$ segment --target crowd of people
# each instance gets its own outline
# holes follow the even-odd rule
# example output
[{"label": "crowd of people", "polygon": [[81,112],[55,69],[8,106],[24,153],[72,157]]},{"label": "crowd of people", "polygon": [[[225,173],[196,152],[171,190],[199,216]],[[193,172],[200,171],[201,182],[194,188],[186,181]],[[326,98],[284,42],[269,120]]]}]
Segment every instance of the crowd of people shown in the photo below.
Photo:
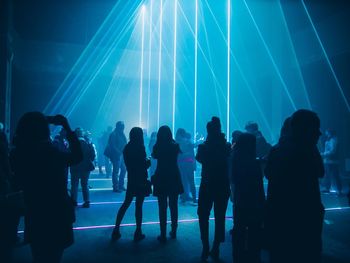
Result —
[{"label": "crowd of people", "polygon": [[[217,260],[220,255],[220,245],[225,239],[226,210],[231,196],[233,207],[232,253],[234,262],[261,263],[261,251],[263,247],[270,251],[270,263],[321,262],[323,217],[325,212],[321,199],[320,179],[326,174],[323,192],[329,192],[331,183],[334,179],[339,195],[342,191],[339,175],[335,133],[330,130],[326,133],[327,138],[324,151],[319,152],[320,121],[316,113],[308,110],[298,110],[284,122],[278,143],[272,147],[265,139],[255,123],[251,122],[246,125],[246,131],[233,131],[231,144],[222,131],[219,117],[213,117],[206,125],[207,135],[205,140],[193,144],[191,134],[179,128],[174,138],[169,126],[161,126],[157,133],[152,133],[149,142],[145,143],[145,132],[139,127],[132,128],[127,139],[124,133],[124,122],[117,121],[114,131],[110,128],[101,136],[96,148],[88,134],[78,127],[74,132],[65,117],[61,115],[47,117],[38,112],[30,112],[23,115],[18,124],[10,152],[6,137],[1,132],[1,175],[0,180],[1,208],[4,212],[1,218],[0,256],[1,262],[10,262],[12,248],[16,240],[19,217],[24,214],[25,230],[24,240],[30,245],[34,262],[60,262],[65,248],[73,244],[73,227],[79,180],[83,191],[84,208],[90,207],[88,180],[91,171],[95,169],[96,151],[98,171],[112,176],[113,191],[119,193],[126,190],[125,199],[118,212],[111,238],[113,242],[121,238],[120,226],[124,216],[132,201],[136,198],[135,212],[136,222],[135,243],[146,238],[142,231],[142,209],[145,198],[152,194],[158,199],[160,230],[158,241],[163,244],[167,242],[167,208],[170,208],[171,222],[170,238],[177,238],[179,203],[189,202],[197,207],[202,248],[201,258],[204,262],[209,256]],[[211,247],[209,240],[209,216],[213,208],[215,217],[214,239]],[[201,165],[201,179],[198,198],[194,181],[197,162]],[[63,127],[53,141],[50,136],[49,124]],[[56,237],[48,242],[46,230],[49,226],[54,226],[50,235]],[[263,180],[265,176],[268,181],[267,193],[265,194]],[[71,188],[68,192],[68,178],[71,174]],[[124,184],[127,175],[126,189]]]}]

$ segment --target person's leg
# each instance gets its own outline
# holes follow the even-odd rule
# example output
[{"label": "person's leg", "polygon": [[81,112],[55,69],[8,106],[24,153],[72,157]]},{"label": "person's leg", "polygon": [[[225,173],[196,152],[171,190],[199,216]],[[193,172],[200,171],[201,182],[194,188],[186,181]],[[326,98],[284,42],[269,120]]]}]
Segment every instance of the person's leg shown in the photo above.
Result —
[{"label": "person's leg", "polygon": [[74,205],[77,205],[77,196],[79,180],[79,175],[73,172],[73,174],[71,171],[71,197],[74,203]]},{"label": "person's leg", "polygon": [[159,215],[160,225],[160,235],[157,239],[161,242],[165,242],[166,240],[166,233],[167,215],[167,196],[165,195],[162,195],[158,196]]},{"label": "person's leg", "polygon": [[198,208],[197,213],[199,218],[199,222],[200,232],[203,248],[202,254],[201,256],[203,260],[207,259],[209,255],[209,217],[213,202],[210,192],[202,186],[201,187],[199,193],[198,204]]},{"label": "person's leg", "polygon": [[120,164],[120,170],[118,186],[119,190],[123,190],[122,191],[126,190],[124,186],[124,182],[126,173],[126,168],[123,157],[121,157]]},{"label": "person's leg", "polygon": [[176,238],[176,234],[178,223],[178,195],[170,195],[169,198],[169,203],[171,218],[171,230],[170,234],[171,238]]},{"label": "person's leg", "polygon": [[324,164],[325,172],[323,180],[323,184],[324,190],[322,191],[328,192],[330,191],[331,185],[331,175],[330,164]]},{"label": "person's leg", "polygon": [[118,158],[114,158],[112,161],[113,168],[112,175],[112,179],[113,191],[117,192],[118,190],[118,177],[120,166],[120,157]]},{"label": "person's leg", "polygon": [[224,196],[219,196],[214,199],[214,207],[215,227],[215,232],[213,245],[212,249],[212,253],[213,257],[219,257],[219,247],[221,242],[224,242],[225,238],[225,218],[228,202],[229,196],[222,195]]},{"label": "person's leg", "polygon": [[127,193],[126,194],[125,199],[123,203],[119,209],[117,215],[114,229],[112,235],[112,240],[116,240],[120,238],[121,237],[120,232],[120,225],[125,214],[127,210],[132,202],[133,198],[133,196]]},{"label": "person's leg", "polygon": [[111,163],[109,159],[110,158],[104,157],[104,161],[106,176],[107,177],[111,176],[112,172]]},{"label": "person's leg", "polygon": [[188,175],[189,179],[188,177],[189,186],[192,197],[193,202],[196,203],[197,203],[196,189],[195,182],[195,174],[193,170],[189,171]]},{"label": "person's leg", "polygon": [[136,226],[136,230],[134,236],[134,241],[139,241],[145,238],[145,236],[146,235],[142,234],[142,228],[141,230],[142,224],[142,211],[144,199],[144,196],[137,196],[136,199],[135,210]]},{"label": "person's leg", "polygon": [[87,173],[82,173],[80,179],[82,190],[83,197],[84,201],[83,207],[86,208],[88,208],[90,206],[89,191],[88,183],[90,172],[85,172]]}]

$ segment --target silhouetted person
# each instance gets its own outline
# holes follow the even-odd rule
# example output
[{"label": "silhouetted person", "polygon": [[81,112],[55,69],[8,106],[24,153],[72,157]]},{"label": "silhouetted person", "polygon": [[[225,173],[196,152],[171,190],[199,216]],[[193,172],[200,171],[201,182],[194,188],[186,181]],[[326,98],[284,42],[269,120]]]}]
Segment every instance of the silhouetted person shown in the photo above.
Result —
[{"label": "silhouetted person", "polygon": [[109,137],[112,132],[113,128],[110,126],[108,126],[107,130],[102,133],[101,137],[98,138],[98,161],[99,173],[102,174],[103,174],[102,166],[103,167],[104,165],[105,169],[106,176],[108,179],[110,175],[111,177],[112,172],[112,169],[110,159],[106,156],[104,155],[104,151],[108,143],[108,141]]},{"label": "silhouetted person", "polygon": [[324,176],[324,169],[322,159],[316,145],[320,135],[320,121],[316,113],[306,110],[298,110],[292,115],[290,124],[291,130],[291,135],[290,139],[274,147],[269,154],[265,174],[268,180],[266,228],[269,239],[269,248],[272,263],[321,262],[322,239],[321,237],[324,212],[324,208],[321,202],[319,184],[318,179]]},{"label": "silhouetted person", "polygon": [[[11,153],[11,163],[13,167],[15,178],[19,181],[24,194],[24,200],[26,208],[25,221],[25,235],[26,241],[30,243],[33,258],[35,263],[60,262],[64,249],[73,244],[73,232],[72,225],[75,220],[74,207],[67,191],[66,176],[65,172],[68,166],[79,163],[82,159],[82,154],[80,144],[77,137],[71,130],[66,118],[60,115],[53,117],[45,117],[42,113],[36,112],[30,112],[23,115],[18,123],[14,140],[15,148]],[[55,125],[61,125],[67,132],[67,139],[69,143],[69,152],[62,152],[55,147],[50,140],[49,122]]]},{"label": "silhouetted person", "polygon": [[[12,177],[9,159],[8,146],[8,141],[3,129],[0,129],[0,212],[0,261],[5,263],[12,262],[12,251],[17,239],[17,226],[19,219],[19,213],[9,199],[9,195],[12,195],[15,190],[13,186]],[[0,122],[0,126],[2,125]]]},{"label": "silhouetted person", "polygon": [[105,155],[111,160],[113,167],[112,177],[113,191],[116,192],[121,192],[126,190],[124,186],[124,182],[126,171],[125,165],[123,160],[122,155],[124,148],[127,143],[126,137],[124,133],[124,124],[122,121],[118,121],[114,130],[110,135],[107,146],[105,150]]},{"label": "silhouetted person", "polygon": [[232,168],[231,180],[234,188],[234,226],[232,239],[233,251],[233,256],[234,262],[242,263],[243,262],[256,263],[260,262],[261,243],[260,245],[263,223],[263,214],[265,198],[263,184],[263,176],[260,164],[256,157],[256,139],[254,135],[248,133],[244,133],[239,136],[233,149]]},{"label": "silhouetted person", "polygon": [[257,123],[253,122],[248,122],[245,127],[246,131],[251,134],[253,134],[256,138],[256,157],[259,158],[265,158],[268,154],[271,148],[271,145],[267,142],[265,138],[259,129],[259,127]]},{"label": "silhouetted person", "polygon": [[95,158],[95,151],[92,145],[85,140],[84,135],[84,131],[80,128],[75,129],[75,133],[79,140],[83,154],[83,160],[79,163],[70,167],[71,179],[71,194],[74,205],[77,205],[77,197],[79,180],[82,188],[83,198],[84,202],[82,206],[84,208],[90,208],[90,201],[88,181],[89,181],[90,172],[94,170],[94,166],[93,162]]},{"label": "silhouetted person", "polygon": [[162,243],[166,242],[167,208],[169,204],[171,219],[171,226],[170,237],[175,239],[178,225],[178,198],[179,194],[183,193],[183,187],[177,161],[180,150],[179,145],[173,140],[171,131],[168,126],[161,126],[158,131],[156,143],[153,148],[152,157],[157,160],[157,167],[155,173],[152,177],[152,183],[154,186],[154,190],[153,194],[158,198],[160,227],[160,236],[158,236],[158,240]]},{"label": "silhouetted person", "polygon": [[327,129],[325,133],[326,136],[325,147],[324,151],[322,155],[324,162],[325,172],[325,176],[323,180],[323,184],[324,188],[323,192],[328,193],[330,192],[332,182],[334,182],[336,186],[338,195],[341,195],[342,185],[340,176],[339,171],[339,165],[338,142],[338,138],[333,130]]},{"label": "silhouetted person", "polygon": [[125,147],[123,153],[125,163],[128,174],[128,178],[127,189],[125,199],[117,214],[115,226],[112,235],[112,241],[119,239],[121,236],[119,228],[123,218],[134,197],[136,197],[135,211],[136,223],[136,230],[134,234],[134,241],[139,241],[145,238],[145,236],[142,232],[141,228],[142,222],[142,208],[145,197],[150,195],[151,187],[147,180],[148,176],[147,170],[150,166],[150,160],[146,158],[146,153],[144,145],[143,133],[142,129],[138,127],[131,128],[131,130],[129,135],[130,139],[129,143]]},{"label": "silhouetted person", "polygon": [[209,257],[209,218],[211,210],[214,204],[215,228],[215,232],[213,246],[210,254],[216,260],[219,256],[219,247],[221,242],[224,242],[225,238],[225,217],[230,191],[228,172],[228,161],[230,153],[230,144],[226,142],[225,136],[221,131],[221,126],[219,118],[213,117],[211,121],[207,123],[207,133],[208,133],[206,141],[198,146],[198,151],[196,157],[197,161],[202,164],[201,182],[199,191],[198,208],[199,223],[202,243],[203,244],[202,259],[205,260]]}]

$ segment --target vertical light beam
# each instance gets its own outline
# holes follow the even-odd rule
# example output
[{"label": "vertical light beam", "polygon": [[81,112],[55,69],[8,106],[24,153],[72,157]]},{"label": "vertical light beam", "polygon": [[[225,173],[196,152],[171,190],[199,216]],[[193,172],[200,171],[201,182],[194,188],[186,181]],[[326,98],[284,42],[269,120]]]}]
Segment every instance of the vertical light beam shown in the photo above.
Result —
[{"label": "vertical light beam", "polygon": [[149,26],[149,55],[148,60],[149,58],[148,65],[149,70],[148,75],[148,95],[147,100],[148,98],[147,105],[147,130],[149,130],[150,126],[150,104],[151,80],[151,69],[152,51],[152,27],[153,17],[152,19],[153,13],[153,0],[150,0],[150,7]]},{"label": "vertical light beam", "polygon": [[194,45],[195,53],[195,59],[194,64],[195,62],[194,69],[194,129],[193,136],[194,140],[196,139],[197,127],[197,83],[198,63],[198,0],[195,0],[195,47]]},{"label": "vertical light beam", "polygon": [[144,4],[141,8],[142,24],[142,28],[141,47],[141,64],[140,69],[141,67],[140,78],[140,88],[139,109],[139,127],[141,127],[142,123],[142,118],[143,100],[143,77],[144,59],[144,38],[145,20],[145,7]]},{"label": "vertical light beam", "polygon": [[175,121],[176,101],[176,66],[177,59],[176,55],[177,51],[177,14],[178,0],[175,0],[174,7],[174,32],[173,45],[174,49],[173,58],[173,85],[172,104],[172,132],[174,135],[175,129]]},{"label": "vertical light beam", "polygon": [[160,100],[161,82],[161,70],[162,52],[162,36],[163,18],[163,0],[160,0],[160,10],[159,29],[159,55],[158,60],[159,58],[158,79],[158,88],[157,97],[158,95],[157,102],[157,127],[159,130],[160,124]]},{"label": "vertical light beam", "polygon": [[230,137],[230,91],[230,53],[231,33],[230,35],[231,27],[231,0],[228,0],[227,7],[227,132],[226,136],[228,141]]},{"label": "vertical light beam", "polygon": [[311,25],[317,39],[322,50],[324,56],[332,74],[340,93],[349,112],[350,112],[350,106],[348,101],[345,95],[342,87],[336,74],[332,64],[330,61],[329,57],[325,49],[322,41],[321,40],[317,30],[314,24],[304,0],[301,1],[302,4],[309,21]]}]

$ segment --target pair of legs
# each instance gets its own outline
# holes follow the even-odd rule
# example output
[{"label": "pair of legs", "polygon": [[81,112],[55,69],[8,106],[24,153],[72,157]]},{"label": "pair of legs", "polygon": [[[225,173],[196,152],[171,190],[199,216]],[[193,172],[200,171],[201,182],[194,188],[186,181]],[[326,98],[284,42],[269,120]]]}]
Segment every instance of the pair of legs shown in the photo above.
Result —
[{"label": "pair of legs", "polygon": [[203,246],[202,258],[205,259],[209,256],[209,219],[211,210],[214,205],[215,226],[215,230],[214,239],[212,250],[212,257],[219,257],[219,246],[221,242],[224,242],[225,238],[225,219],[226,211],[228,203],[229,195],[213,189],[208,189],[208,186],[201,186],[199,193],[198,205],[198,209],[197,213],[199,218],[199,222],[201,237],[202,242]]},{"label": "pair of legs", "polygon": [[[119,239],[121,235],[120,234],[120,225],[125,214],[127,210],[130,206],[133,200],[133,195],[128,192],[126,192],[125,200],[119,209],[117,215],[115,225],[115,227],[112,235],[112,239]],[[144,196],[136,196],[135,211],[136,225],[136,229],[135,233],[134,238],[136,241],[140,239],[140,240],[144,238],[144,236],[141,229],[142,223],[142,209],[144,200]]]},{"label": "pair of legs", "polygon": [[123,157],[121,156],[117,157],[119,158],[115,158],[111,160],[112,162],[113,167],[112,176],[113,191],[121,191],[125,189],[124,186],[124,181],[126,173],[126,169]]},{"label": "pair of legs", "polygon": [[[194,177],[194,173],[193,166],[191,163],[190,165],[186,164],[188,165],[183,165],[180,169],[181,173],[181,177],[184,189],[184,193],[181,196],[181,200],[184,201],[193,200],[193,202],[197,202],[196,195],[196,191]],[[190,196],[191,193],[191,198]]]},{"label": "pair of legs", "polygon": [[160,227],[160,234],[159,238],[158,238],[160,242],[166,241],[166,237],[167,217],[167,208],[169,205],[171,217],[171,230],[170,234],[172,238],[176,238],[176,232],[178,224],[178,195],[176,194],[172,194],[170,195],[159,195],[158,198],[159,213]]},{"label": "pair of legs", "polygon": [[338,164],[326,164],[324,165],[325,169],[325,176],[323,180],[324,184],[325,190],[328,191],[330,190],[333,180],[337,188],[338,193],[340,194],[342,190],[342,186],[339,172],[339,168]]},{"label": "pair of legs", "polygon": [[74,202],[76,203],[77,201],[77,197],[79,181],[80,180],[83,196],[84,203],[87,204],[90,202],[89,196],[89,192],[88,183],[90,172],[81,172],[79,173],[75,172],[71,172],[71,196]]}]

